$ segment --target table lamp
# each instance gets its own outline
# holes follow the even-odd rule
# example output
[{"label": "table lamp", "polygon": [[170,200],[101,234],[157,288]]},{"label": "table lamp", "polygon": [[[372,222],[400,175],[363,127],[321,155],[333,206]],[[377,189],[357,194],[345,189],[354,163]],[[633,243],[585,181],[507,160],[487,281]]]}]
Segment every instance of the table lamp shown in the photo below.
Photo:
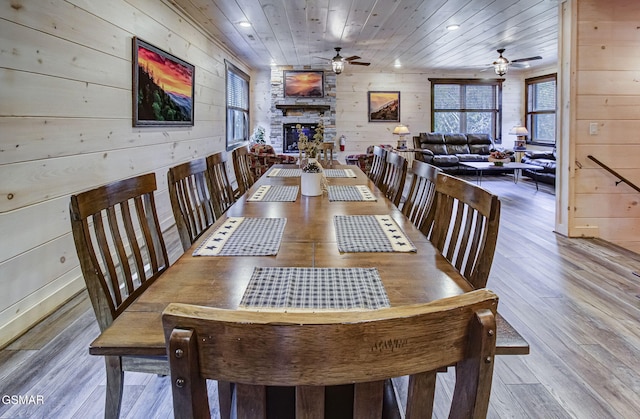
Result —
[{"label": "table lamp", "polygon": [[510,130],[509,134],[518,136],[514,143],[514,151],[522,151],[526,150],[526,138],[529,134],[527,128],[523,126],[515,126]]},{"label": "table lamp", "polygon": [[399,125],[395,127],[393,131],[393,135],[397,135],[399,136],[397,148],[400,149],[405,149],[407,148],[405,136],[410,134],[410,132],[406,126],[402,124],[399,124]]}]

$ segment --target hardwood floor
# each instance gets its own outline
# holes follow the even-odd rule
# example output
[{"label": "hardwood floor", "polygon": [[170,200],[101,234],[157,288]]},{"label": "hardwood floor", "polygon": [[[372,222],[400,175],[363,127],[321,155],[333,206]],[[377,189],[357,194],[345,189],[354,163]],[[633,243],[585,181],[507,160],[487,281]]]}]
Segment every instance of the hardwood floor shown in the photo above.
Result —
[{"label": "hardwood floor", "polygon": [[[482,186],[499,195],[502,202],[502,216],[497,248],[488,286],[500,296],[499,312],[531,343],[531,354],[526,356],[499,356],[496,361],[489,418],[640,418],[640,370],[637,357],[640,352],[640,278],[632,273],[640,271],[640,256],[598,240],[568,239],[553,233],[554,205],[553,189],[543,183],[537,192],[532,181],[523,180],[514,185],[510,176],[484,177]],[[88,345],[99,331],[86,293],[82,293],[0,353],[0,395],[43,396],[43,404],[15,405],[0,403],[0,418],[102,418],[105,389],[103,359],[88,355]],[[169,378],[146,374],[126,373],[122,418],[172,418]],[[454,378],[451,372],[439,375],[439,396],[450,396]],[[446,417],[443,403],[436,403],[436,417]]]}]

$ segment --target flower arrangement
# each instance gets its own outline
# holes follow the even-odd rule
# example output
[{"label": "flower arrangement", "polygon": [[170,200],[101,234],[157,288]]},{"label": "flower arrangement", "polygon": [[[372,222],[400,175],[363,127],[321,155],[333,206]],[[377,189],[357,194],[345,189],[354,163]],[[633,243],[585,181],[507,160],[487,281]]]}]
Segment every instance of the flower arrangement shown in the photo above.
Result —
[{"label": "flower arrangement", "polygon": [[495,150],[490,153],[490,157],[497,160],[503,160],[508,158],[508,156],[506,152],[498,150]]},{"label": "flower arrangement", "polygon": [[500,150],[492,150],[489,155],[488,160],[489,162],[493,162],[495,166],[503,166],[504,164],[505,163],[510,161],[512,152],[508,151]]},{"label": "flower arrangement", "polygon": [[299,124],[296,125],[296,129],[298,133],[298,149],[306,154],[307,158],[316,158],[318,154],[319,149],[324,140],[324,126],[321,120],[317,125],[314,136],[312,140],[307,137],[303,130],[301,125]]}]

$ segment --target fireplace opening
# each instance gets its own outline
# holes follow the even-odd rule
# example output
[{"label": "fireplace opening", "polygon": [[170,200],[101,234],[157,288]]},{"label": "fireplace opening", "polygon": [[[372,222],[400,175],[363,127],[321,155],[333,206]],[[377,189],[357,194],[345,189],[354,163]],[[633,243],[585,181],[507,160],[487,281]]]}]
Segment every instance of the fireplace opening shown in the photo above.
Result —
[{"label": "fireplace opening", "polygon": [[306,138],[312,139],[316,132],[317,124],[309,123],[288,123],[283,125],[283,153],[298,153],[298,132],[296,127],[298,124],[301,126],[303,133],[308,137]]}]

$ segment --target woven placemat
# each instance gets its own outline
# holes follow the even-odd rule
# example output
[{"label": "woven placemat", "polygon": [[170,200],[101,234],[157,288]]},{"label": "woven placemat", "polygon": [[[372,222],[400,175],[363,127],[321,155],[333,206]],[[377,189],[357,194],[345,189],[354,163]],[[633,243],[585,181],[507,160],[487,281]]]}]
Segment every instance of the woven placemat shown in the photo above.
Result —
[{"label": "woven placemat", "polygon": [[193,252],[193,256],[265,256],[276,255],[280,246],[287,218],[259,218],[229,217],[223,224],[207,237],[199,247]]},{"label": "woven placemat", "polygon": [[271,168],[267,174],[267,177],[299,177],[301,176],[302,170],[298,168],[296,169],[273,168]]},{"label": "woven placemat", "polygon": [[400,228],[390,215],[358,215],[350,216],[336,215],[334,218],[338,248],[340,252],[415,252],[416,248]]},{"label": "woven placemat", "polygon": [[376,198],[369,188],[365,185],[329,185],[328,192],[329,201],[376,201]]},{"label": "woven placemat", "polygon": [[324,169],[325,176],[328,178],[353,178],[357,177],[355,173],[352,169]]},{"label": "woven placemat", "polygon": [[239,307],[246,309],[272,311],[322,311],[369,310],[390,307],[390,303],[379,274],[377,268],[310,268],[288,267],[256,267],[240,303]]},{"label": "woven placemat", "polygon": [[297,199],[299,186],[267,185],[261,185],[258,189],[251,197],[246,200],[249,202],[262,202],[266,201],[279,202],[293,202]]}]

